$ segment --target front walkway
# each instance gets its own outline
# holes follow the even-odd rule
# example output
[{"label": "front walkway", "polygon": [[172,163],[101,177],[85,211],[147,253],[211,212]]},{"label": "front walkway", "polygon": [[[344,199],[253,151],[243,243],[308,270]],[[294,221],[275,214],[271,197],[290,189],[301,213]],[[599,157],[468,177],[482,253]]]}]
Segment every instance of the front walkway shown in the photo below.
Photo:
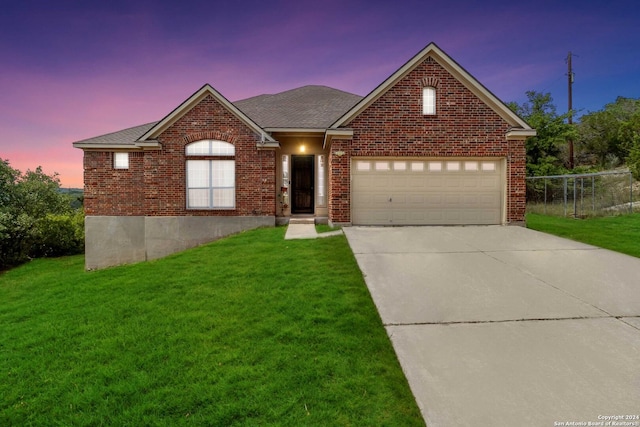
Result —
[{"label": "front walkway", "polygon": [[287,227],[287,230],[285,236],[285,240],[298,239],[311,239],[328,237],[343,234],[342,230],[331,231],[324,233],[317,233],[313,219],[311,221],[305,220],[301,221],[292,219]]},{"label": "front walkway", "polygon": [[[600,422],[613,415],[640,417],[640,259],[519,227],[479,226],[471,227],[348,227],[344,230],[418,404],[428,426],[530,426],[583,425]],[[640,424],[639,418],[617,420]]]}]

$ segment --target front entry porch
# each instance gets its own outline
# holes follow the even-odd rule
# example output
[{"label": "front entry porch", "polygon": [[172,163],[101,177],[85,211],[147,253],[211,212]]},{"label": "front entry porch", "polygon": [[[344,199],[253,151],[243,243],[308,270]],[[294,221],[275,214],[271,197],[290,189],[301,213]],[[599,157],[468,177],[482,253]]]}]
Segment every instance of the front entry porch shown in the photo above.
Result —
[{"label": "front entry porch", "polygon": [[276,173],[277,204],[276,208],[277,224],[289,224],[289,219],[310,218],[316,223],[328,223],[327,190],[328,170],[327,163],[328,153],[323,147],[324,133],[302,132],[298,134],[284,133],[273,133],[273,135],[280,143],[280,148],[277,152]]}]

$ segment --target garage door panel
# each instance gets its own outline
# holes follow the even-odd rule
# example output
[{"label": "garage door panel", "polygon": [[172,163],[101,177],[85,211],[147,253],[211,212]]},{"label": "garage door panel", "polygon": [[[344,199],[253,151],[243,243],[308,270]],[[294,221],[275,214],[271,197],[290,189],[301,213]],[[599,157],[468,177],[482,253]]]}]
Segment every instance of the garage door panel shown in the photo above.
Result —
[{"label": "garage door panel", "polygon": [[353,223],[365,225],[409,225],[432,224],[499,224],[502,218],[503,182],[499,161],[480,159],[461,160],[451,159],[419,161],[410,161],[397,159],[362,161],[369,166],[358,164],[361,159],[356,159],[352,179]]}]

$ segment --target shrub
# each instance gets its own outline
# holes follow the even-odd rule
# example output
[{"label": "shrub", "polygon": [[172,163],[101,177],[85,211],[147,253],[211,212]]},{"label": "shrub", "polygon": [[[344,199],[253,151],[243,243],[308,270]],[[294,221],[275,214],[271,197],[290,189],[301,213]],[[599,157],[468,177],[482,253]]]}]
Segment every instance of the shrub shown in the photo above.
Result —
[{"label": "shrub", "polygon": [[69,196],[61,193],[57,174],[46,175],[39,166],[35,171],[21,172],[10,167],[8,160],[0,159],[0,270],[17,265],[35,257],[50,257],[81,253],[84,249],[84,216],[82,208],[74,209]]},{"label": "shrub", "polygon": [[48,214],[34,222],[31,234],[32,244],[30,250],[30,256],[34,258],[39,257],[52,257],[82,253],[84,249],[84,217],[80,211],[74,214]]}]

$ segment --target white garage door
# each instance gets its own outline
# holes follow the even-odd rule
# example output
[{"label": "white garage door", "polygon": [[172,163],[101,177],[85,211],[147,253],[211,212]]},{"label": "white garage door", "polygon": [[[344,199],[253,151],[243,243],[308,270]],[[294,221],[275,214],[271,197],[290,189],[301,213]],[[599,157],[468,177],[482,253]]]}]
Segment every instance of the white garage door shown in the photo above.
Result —
[{"label": "white garage door", "polygon": [[502,217],[503,195],[503,174],[500,160],[482,159],[445,159],[411,160],[394,158],[376,159],[354,158],[352,166],[352,223],[356,225],[442,225],[465,224],[500,224]]}]

